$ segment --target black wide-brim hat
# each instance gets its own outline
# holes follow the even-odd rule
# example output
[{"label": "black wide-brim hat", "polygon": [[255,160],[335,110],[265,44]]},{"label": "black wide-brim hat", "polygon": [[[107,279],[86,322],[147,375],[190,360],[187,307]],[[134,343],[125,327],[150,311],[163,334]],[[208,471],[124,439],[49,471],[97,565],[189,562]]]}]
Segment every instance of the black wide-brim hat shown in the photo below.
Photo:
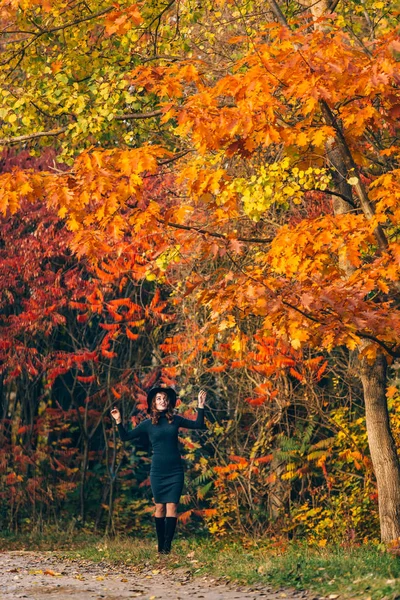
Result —
[{"label": "black wide-brim hat", "polygon": [[173,388],[167,387],[157,386],[150,389],[147,395],[147,403],[148,407],[147,412],[150,413],[151,411],[151,404],[153,399],[157,393],[162,392],[166,393],[168,397],[169,401],[171,407],[174,408],[176,404],[177,396],[176,392]]}]

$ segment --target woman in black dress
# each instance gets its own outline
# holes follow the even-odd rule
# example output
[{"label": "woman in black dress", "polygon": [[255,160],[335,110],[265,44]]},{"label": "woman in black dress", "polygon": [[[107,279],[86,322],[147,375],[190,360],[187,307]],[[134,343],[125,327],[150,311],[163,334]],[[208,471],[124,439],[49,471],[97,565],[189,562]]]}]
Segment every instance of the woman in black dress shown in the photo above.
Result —
[{"label": "woman in black dress", "polygon": [[111,414],[117,424],[119,433],[122,441],[136,439],[143,434],[147,435],[152,445],[153,453],[150,474],[150,481],[155,503],[155,522],[158,541],[158,552],[163,553],[169,553],[177,522],[177,510],[180,497],[182,493],[184,478],[183,465],[178,446],[178,431],[180,427],[191,429],[204,429],[204,406],[207,393],[201,389],[198,395],[198,410],[196,420],[186,419],[174,413],[174,408],[176,404],[176,392],[172,388],[164,387],[155,387],[148,392],[147,401],[150,418],[144,420],[131,431],[127,432],[122,425],[120,411],[116,408],[112,409]]}]

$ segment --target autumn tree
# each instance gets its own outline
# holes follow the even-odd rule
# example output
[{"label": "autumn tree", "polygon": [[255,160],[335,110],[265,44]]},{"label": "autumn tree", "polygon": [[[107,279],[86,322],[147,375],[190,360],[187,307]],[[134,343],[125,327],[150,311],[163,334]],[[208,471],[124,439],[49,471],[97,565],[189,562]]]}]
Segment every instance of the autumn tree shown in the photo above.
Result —
[{"label": "autumn tree", "polygon": [[[241,23],[246,12],[241,5],[235,18],[230,7],[213,11],[229,25],[220,35],[219,52],[209,60],[201,53],[190,53],[190,11],[171,14],[172,4],[139,8],[131,3],[77,15],[80,5],[68,10],[56,2],[35,7],[34,28],[27,30],[28,7],[2,2],[4,32],[7,54],[4,63],[3,145],[59,137],[61,158],[72,165],[68,172],[35,173],[18,171],[2,177],[2,210],[14,212],[23,198],[51,203],[74,233],[71,248],[94,261],[123,261],[130,243],[141,258],[129,267],[148,280],[176,284],[173,304],[190,295],[206,314],[194,349],[187,359],[189,364],[198,351],[219,352],[225,369],[234,357],[243,368],[254,364],[254,341],[242,325],[245,318],[257,319],[257,342],[273,337],[294,350],[308,348],[327,353],[343,347],[359,353],[370,449],[378,487],[382,539],[387,543],[400,538],[400,479],[398,458],[390,429],[386,400],[387,364],[399,355],[398,245],[397,121],[399,102],[397,66],[398,42],[389,3],[353,3],[341,9],[338,2],[290,3],[284,7],[273,0],[252,23],[252,28],[230,26],[236,18]],[[257,394],[259,402],[276,402],[277,380],[290,366],[277,361],[261,373],[265,379]],[[174,172],[163,203],[143,193],[148,180],[173,166]],[[47,100],[24,124],[24,106],[32,110],[37,85],[43,86]],[[230,263],[205,274],[198,268],[211,256]],[[207,41],[218,27],[205,33],[196,23],[193,34]],[[36,84],[35,69],[40,62],[47,77]],[[79,61],[74,55],[78,33],[83,42]],[[210,4],[197,17],[212,16]]]},{"label": "autumn tree", "polygon": [[[116,273],[117,263],[95,269],[85,260],[79,260],[70,250],[71,234],[56,212],[40,203],[23,203],[13,216],[0,218],[0,350],[1,420],[0,433],[2,441],[1,494],[3,505],[3,526],[17,529],[27,519],[37,518],[39,526],[59,511],[61,518],[68,513],[76,516],[83,525],[88,516],[98,524],[105,520],[108,533],[114,529],[115,502],[117,475],[121,470],[123,454],[115,436],[109,436],[109,409],[114,402],[124,403],[133,394],[145,401],[142,385],[149,385],[158,375],[152,364],[154,328],[172,319],[163,313],[165,304],[151,282],[137,281],[130,276],[128,251],[124,253],[123,274]],[[31,167],[37,172],[47,169],[54,159],[54,153],[45,153],[39,158],[31,158],[28,152],[11,152],[2,156],[2,170]],[[94,514],[91,500],[95,493],[101,500]],[[118,327],[124,331],[124,343],[119,342],[115,331]],[[72,501],[75,492],[78,506]]]}]

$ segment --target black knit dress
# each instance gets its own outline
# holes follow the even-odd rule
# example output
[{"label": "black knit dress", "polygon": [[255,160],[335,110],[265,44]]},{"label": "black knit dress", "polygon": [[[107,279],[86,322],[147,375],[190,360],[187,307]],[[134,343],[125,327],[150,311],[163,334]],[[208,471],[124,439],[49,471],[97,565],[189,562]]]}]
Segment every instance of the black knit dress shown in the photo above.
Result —
[{"label": "black knit dress", "polygon": [[143,433],[149,437],[153,450],[153,454],[150,473],[150,481],[155,503],[178,503],[183,490],[184,476],[183,464],[178,445],[178,428],[197,429],[204,429],[204,409],[199,407],[196,420],[185,419],[179,415],[174,415],[172,424],[168,422],[165,414],[161,414],[158,424],[153,426],[151,419],[144,420],[131,431],[127,432],[121,423],[118,424],[118,430],[122,441],[138,439]]}]

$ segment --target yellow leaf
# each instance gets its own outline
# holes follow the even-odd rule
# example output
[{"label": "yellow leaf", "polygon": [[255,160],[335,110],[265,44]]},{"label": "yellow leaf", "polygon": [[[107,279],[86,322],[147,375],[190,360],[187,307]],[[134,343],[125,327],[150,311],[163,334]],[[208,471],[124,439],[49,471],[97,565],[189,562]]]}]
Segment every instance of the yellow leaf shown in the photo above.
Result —
[{"label": "yellow leaf", "polygon": [[389,287],[384,281],[380,280],[378,280],[377,283],[378,288],[385,294],[389,292]]},{"label": "yellow leaf", "polygon": [[293,348],[298,349],[301,347],[301,344],[309,339],[309,335],[307,331],[305,330],[297,329],[294,325],[291,329],[291,333],[290,342]]},{"label": "yellow leaf", "polygon": [[189,213],[193,212],[193,207],[188,205],[181,205],[178,209],[174,211],[174,215],[175,221],[179,224],[181,224],[185,222],[186,218]]},{"label": "yellow leaf", "polygon": [[283,192],[288,195],[290,195],[294,194],[295,190],[294,188],[288,185],[283,188]]},{"label": "yellow leaf", "polygon": [[357,347],[359,343],[359,338],[353,337],[355,336],[350,336],[346,341],[346,347],[350,350],[355,350]]},{"label": "yellow leaf", "polygon": [[232,315],[228,315],[227,319],[222,320],[218,327],[218,330],[221,331],[226,330],[224,329],[235,327],[236,323],[235,319]]},{"label": "yellow leaf", "polygon": [[377,350],[377,346],[374,344],[370,344],[364,348],[360,354],[360,356],[365,357],[367,360],[372,361],[376,359]]},{"label": "yellow leaf", "polygon": [[29,183],[30,182],[25,182],[21,187],[19,191],[21,196],[33,191],[33,189]]},{"label": "yellow leaf", "polygon": [[69,230],[70,229],[72,231],[77,231],[80,229],[80,225],[72,215],[68,220],[67,225]]},{"label": "yellow leaf", "polygon": [[318,147],[322,147],[325,141],[326,137],[325,132],[322,130],[317,130],[314,135],[313,138],[313,144]]},{"label": "yellow leaf", "polygon": [[357,177],[353,176],[348,179],[347,182],[349,185],[354,186],[358,184],[359,180]]},{"label": "yellow leaf", "polygon": [[232,343],[231,342],[231,347],[235,352],[239,352],[242,350],[243,346],[242,340],[241,340],[240,336],[236,336]]}]

